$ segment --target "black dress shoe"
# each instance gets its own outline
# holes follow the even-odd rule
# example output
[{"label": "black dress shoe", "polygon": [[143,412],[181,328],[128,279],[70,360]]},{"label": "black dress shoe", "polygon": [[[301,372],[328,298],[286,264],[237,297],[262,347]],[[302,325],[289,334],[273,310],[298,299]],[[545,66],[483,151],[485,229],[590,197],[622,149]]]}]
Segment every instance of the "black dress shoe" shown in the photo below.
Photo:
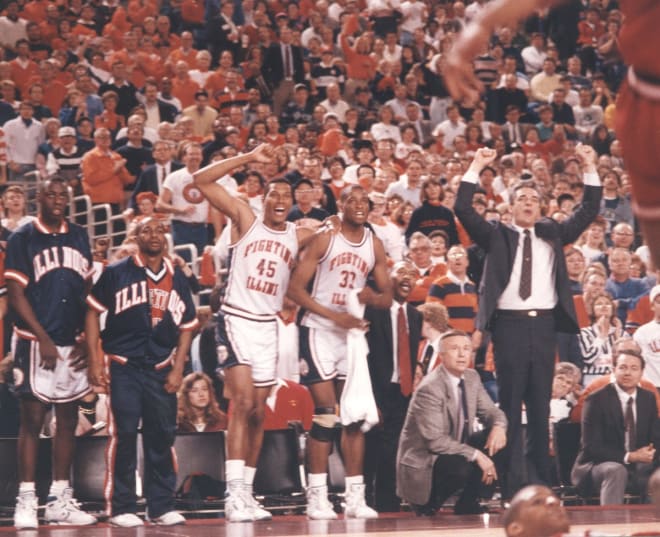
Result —
[{"label": "black dress shoe", "polygon": [[421,517],[423,516],[430,517],[435,515],[437,511],[437,508],[431,506],[425,505],[412,505],[411,507],[416,516]]},{"label": "black dress shoe", "polygon": [[470,515],[488,513],[488,509],[487,507],[475,502],[475,503],[456,504],[454,508],[454,514],[459,515]]}]

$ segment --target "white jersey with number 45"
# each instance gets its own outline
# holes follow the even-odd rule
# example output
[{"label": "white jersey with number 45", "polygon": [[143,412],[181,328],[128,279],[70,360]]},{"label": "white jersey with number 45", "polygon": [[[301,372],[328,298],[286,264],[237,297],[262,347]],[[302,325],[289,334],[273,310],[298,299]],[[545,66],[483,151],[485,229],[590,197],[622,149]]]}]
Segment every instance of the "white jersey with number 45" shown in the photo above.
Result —
[{"label": "white jersey with number 45", "polygon": [[[373,270],[375,263],[375,257],[373,241],[373,233],[368,228],[364,228],[364,234],[360,243],[352,243],[341,233],[332,236],[327,251],[320,261],[316,270],[310,294],[313,299],[320,304],[336,312],[347,312],[347,293],[353,289],[362,289],[366,284],[369,273]],[[335,328],[333,321],[314,313],[307,311],[302,316],[301,325],[312,328]]]},{"label": "white jersey with number 45", "polygon": [[294,223],[287,222],[285,230],[280,231],[274,230],[266,226],[260,219],[256,219],[246,234],[234,244],[229,247],[228,270],[228,278],[224,292],[221,309],[226,313],[257,320],[274,319],[277,313],[281,311],[284,297],[288,287],[290,276],[298,250],[298,239]]}]

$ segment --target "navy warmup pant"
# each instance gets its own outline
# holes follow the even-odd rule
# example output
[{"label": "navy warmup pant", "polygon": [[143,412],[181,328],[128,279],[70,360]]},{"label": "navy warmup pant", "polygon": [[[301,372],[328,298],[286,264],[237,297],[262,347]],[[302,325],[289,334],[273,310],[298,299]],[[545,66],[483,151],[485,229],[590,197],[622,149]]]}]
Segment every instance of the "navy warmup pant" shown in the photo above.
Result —
[{"label": "navy warmup pant", "polygon": [[176,481],[175,456],[173,446],[175,437],[177,402],[176,395],[165,392],[164,385],[170,367],[154,371],[153,366],[131,363],[124,365],[111,361],[110,368],[111,377],[110,388],[112,420],[110,432],[107,467],[109,473],[106,480],[106,501],[111,502],[111,516],[136,512],[135,475],[137,459],[137,438],[138,426],[141,419],[145,462],[143,490],[147,501],[148,515],[152,519],[174,509],[174,497]]}]

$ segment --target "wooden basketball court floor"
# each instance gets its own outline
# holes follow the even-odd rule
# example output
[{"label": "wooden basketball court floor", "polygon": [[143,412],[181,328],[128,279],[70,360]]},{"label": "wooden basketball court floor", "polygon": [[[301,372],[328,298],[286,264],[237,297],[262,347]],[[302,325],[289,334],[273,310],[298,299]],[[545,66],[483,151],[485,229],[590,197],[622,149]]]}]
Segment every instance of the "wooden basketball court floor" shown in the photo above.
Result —
[{"label": "wooden basketball court floor", "polygon": [[[464,516],[456,516],[447,512],[431,517],[416,517],[410,513],[385,515],[376,520],[345,520],[341,517],[335,521],[309,521],[303,516],[275,516],[272,521],[249,523],[227,523],[222,518],[190,519],[186,525],[171,527],[154,526],[148,524],[140,528],[114,528],[105,523],[90,527],[81,528],[50,526],[42,526],[37,530],[16,531],[13,527],[0,527],[0,535],[7,534],[34,537],[189,537],[301,537],[325,535],[341,535],[347,537],[392,537],[396,536],[427,537],[504,537],[504,532],[501,526],[499,514]],[[630,536],[636,533],[660,536],[660,516],[649,506],[622,506],[613,508],[587,507],[570,507],[569,511],[573,534],[584,535],[585,530],[590,530],[601,535]]]}]

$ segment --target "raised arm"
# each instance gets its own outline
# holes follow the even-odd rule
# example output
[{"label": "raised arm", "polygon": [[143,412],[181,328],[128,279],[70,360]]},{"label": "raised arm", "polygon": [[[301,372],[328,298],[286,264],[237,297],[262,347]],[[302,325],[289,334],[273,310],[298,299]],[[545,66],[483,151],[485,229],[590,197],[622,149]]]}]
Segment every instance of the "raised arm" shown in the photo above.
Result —
[{"label": "raised arm", "polygon": [[194,173],[193,177],[196,185],[212,205],[230,219],[241,235],[254,223],[255,216],[251,208],[245,203],[240,202],[216,181],[237,168],[252,162],[270,162],[274,156],[274,150],[269,144],[262,144],[249,153],[244,154],[212,163]]},{"label": "raised arm", "polygon": [[486,5],[462,31],[449,52],[443,72],[446,85],[452,97],[456,100],[466,99],[472,102],[478,102],[480,93],[484,90],[483,84],[475,77],[472,62],[474,57],[478,55],[488,43],[493,32],[498,27],[516,23],[528,16],[536,10],[558,4],[565,0],[494,0]]},{"label": "raised arm", "polygon": [[479,179],[479,174],[484,168],[494,161],[497,155],[496,151],[492,149],[481,148],[476,151],[474,158],[467,171],[464,175],[460,184],[454,208],[455,214],[470,236],[472,240],[487,251],[489,250],[491,233],[493,228],[485,219],[476,212],[472,205],[472,197]]}]

